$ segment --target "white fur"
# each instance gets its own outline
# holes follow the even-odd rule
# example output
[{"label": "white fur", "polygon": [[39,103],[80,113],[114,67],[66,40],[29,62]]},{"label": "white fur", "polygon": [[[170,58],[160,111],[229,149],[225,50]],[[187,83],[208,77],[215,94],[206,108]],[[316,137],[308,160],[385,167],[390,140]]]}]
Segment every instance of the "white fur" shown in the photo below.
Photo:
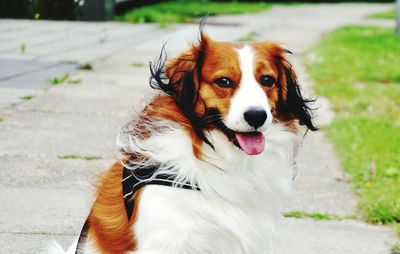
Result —
[{"label": "white fur", "polygon": [[268,126],[272,123],[272,118],[271,109],[269,105],[267,96],[255,78],[254,73],[254,67],[255,55],[251,46],[247,45],[242,48],[237,50],[241,72],[241,79],[238,91],[234,95],[231,101],[230,109],[225,123],[227,127],[236,131],[245,132],[254,131],[254,128],[247,123],[244,119],[244,113],[248,110],[252,108],[262,109],[266,111],[267,115],[267,119],[263,125],[258,128],[258,131],[265,131]]},{"label": "white fur", "polygon": [[263,153],[257,156],[249,156],[229,142],[224,135],[217,131],[212,131],[209,137],[215,147],[215,152],[207,145],[203,145],[204,161],[198,160],[192,153],[191,141],[184,131],[176,124],[163,122],[167,127],[164,131],[151,136],[145,140],[138,139],[126,145],[130,150],[150,155],[153,160],[162,162],[172,168],[168,170],[164,168],[163,172],[171,172],[178,175],[177,181],[190,181],[199,185],[202,192],[161,186],[145,186],[139,204],[138,216],[134,228],[138,249],[135,253],[140,254],[149,253],[178,254],[205,253],[234,254],[253,253],[268,254],[273,253],[275,239],[277,234],[275,224],[289,193],[295,148],[299,142],[299,138],[281,125],[272,125],[264,134],[266,138],[266,148]]},{"label": "white fur", "polygon": [[[76,248],[78,241],[78,239],[76,239],[71,247],[66,251],[56,242],[52,242],[48,245],[46,250],[45,253],[50,254],[75,254]],[[87,253],[89,253],[88,251]]]},{"label": "white fur", "polygon": [[89,236],[84,243],[79,245],[79,249],[78,253],[81,254],[97,254],[99,253],[95,245],[95,243],[91,237]]}]

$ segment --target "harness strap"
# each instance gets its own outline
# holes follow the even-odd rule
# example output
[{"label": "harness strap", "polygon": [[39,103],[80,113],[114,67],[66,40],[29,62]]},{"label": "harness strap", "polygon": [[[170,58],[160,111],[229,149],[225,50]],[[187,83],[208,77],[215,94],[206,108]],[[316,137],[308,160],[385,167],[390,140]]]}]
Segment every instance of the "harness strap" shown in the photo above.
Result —
[{"label": "harness strap", "polygon": [[187,182],[180,183],[175,180],[176,175],[162,174],[155,174],[160,165],[157,165],[135,169],[129,169],[129,165],[123,167],[122,185],[124,202],[128,218],[130,221],[134,208],[134,203],[133,198],[136,192],[141,188],[146,185],[160,185],[179,188],[196,190],[200,191],[200,188],[196,185],[191,184]]}]

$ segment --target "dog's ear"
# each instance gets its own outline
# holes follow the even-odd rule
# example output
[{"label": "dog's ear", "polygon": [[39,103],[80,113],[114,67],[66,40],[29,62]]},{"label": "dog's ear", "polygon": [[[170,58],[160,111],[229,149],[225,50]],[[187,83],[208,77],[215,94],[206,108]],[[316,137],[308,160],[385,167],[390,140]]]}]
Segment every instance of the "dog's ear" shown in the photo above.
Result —
[{"label": "dog's ear", "polygon": [[169,82],[174,88],[175,92],[182,92],[183,87],[184,85],[188,86],[192,85],[196,86],[195,82],[190,82],[189,79],[193,79],[199,61],[198,58],[201,54],[198,45],[194,45],[187,51],[168,61],[166,68],[166,74],[169,80]]},{"label": "dog's ear", "polygon": [[299,124],[307,126],[307,128],[314,131],[319,129],[317,128],[312,121],[312,111],[315,110],[311,108],[309,104],[314,102],[314,99],[308,99],[303,96],[300,86],[298,83],[297,76],[291,65],[283,54],[290,53],[286,50],[281,48],[275,50],[274,60],[279,73],[278,84],[281,89],[281,101],[282,107],[286,112],[294,117],[299,120]]},{"label": "dog's ear", "polygon": [[151,73],[150,84],[152,88],[160,90],[175,98],[186,90],[190,90],[195,91],[198,86],[198,81],[201,80],[200,74],[202,65],[204,60],[205,52],[212,40],[201,31],[199,42],[191,46],[187,51],[168,61],[167,60],[167,54],[164,46],[157,61],[150,63],[150,71]]},{"label": "dog's ear", "polygon": [[201,79],[201,69],[204,60],[205,52],[209,46],[212,41],[207,35],[201,32],[199,41],[191,46],[189,50],[179,55],[168,62],[166,66],[166,73],[170,81],[170,83],[174,85],[177,91],[182,92],[183,85],[189,85],[188,79],[194,79],[194,84],[197,89],[198,83]]},{"label": "dog's ear", "polygon": [[199,138],[211,146],[212,146],[210,142],[206,137],[203,131],[205,128],[205,123],[202,119],[203,116],[196,115],[195,106],[198,101],[202,101],[199,94],[199,85],[201,82],[201,71],[207,49],[212,42],[210,38],[201,31],[199,42],[191,46],[189,50],[181,54],[167,62],[165,49],[163,49],[158,60],[153,64],[150,65],[151,76],[150,81],[151,87],[161,90],[173,98],[178,107],[191,123],[191,126]]}]

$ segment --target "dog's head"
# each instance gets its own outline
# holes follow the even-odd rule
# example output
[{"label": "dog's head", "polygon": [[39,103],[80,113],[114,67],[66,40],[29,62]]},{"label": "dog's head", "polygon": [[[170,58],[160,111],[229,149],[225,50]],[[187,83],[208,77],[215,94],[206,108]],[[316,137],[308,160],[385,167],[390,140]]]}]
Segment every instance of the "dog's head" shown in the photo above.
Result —
[{"label": "dog's head", "polygon": [[296,121],[312,130],[318,129],[313,125],[311,118],[311,110],[307,104],[309,100],[303,98],[294,72],[290,63],[286,60],[285,54],[289,52],[272,42],[239,43],[217,42],[202,33],[199,43],[191,47],[188,51],[181,54],[164,65],[165,61],[164,55],[157,63],[152,65],[152,86],[161,89],[174,99],[174,101],[181,112],[188,120],[194,132],[201,140],[212,146],[205,133],[209,130],[217,129],[224,133],[227,139],[246,153],[250,155],[260,154],[264,148],[264,133],[272,124],[281,123],[293,126]]}]

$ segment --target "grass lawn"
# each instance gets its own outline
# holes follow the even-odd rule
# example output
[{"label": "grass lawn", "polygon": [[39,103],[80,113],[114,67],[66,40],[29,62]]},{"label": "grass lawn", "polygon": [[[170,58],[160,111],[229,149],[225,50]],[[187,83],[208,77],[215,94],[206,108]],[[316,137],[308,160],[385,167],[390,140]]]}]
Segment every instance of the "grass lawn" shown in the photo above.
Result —
[{"label": "grass lawn", "polygon": [[399,230],[400,216],[400,53],[400,36],[394,36],[393,29],[351,26],[338,29],[324,38],[308,57],[308,70],[316,84],[316,93],[330,99],[337,114],[336,120],[327,128],[328,137],[335,145],[337,151],[341,158],[344,169],[350,174],[355,189],[360,198],[359,207],[362,218],[373,223],[393,223]]},{"label": "grass lawn", "polygon": [[252,13],[258,12],[268,8],[272,5],[265,3],[232,2],[221,2],[199,1],[172,1],[170,2],[165,2],[135,9],[115,18],[118,21],[123,21],[135,23],[149,23],[153,22],[162,24],[175,23],[181,23],[190,21],[197,17],[201,17],[207,14],[211,16],[221,14],[229,14]]},{"label": "grass lawn", "polygon": [[369,17],[373,18],[390,19],[395,19],[396,17],[396,13],[394,8],[393,10],[381,13],[374,14]]}]

